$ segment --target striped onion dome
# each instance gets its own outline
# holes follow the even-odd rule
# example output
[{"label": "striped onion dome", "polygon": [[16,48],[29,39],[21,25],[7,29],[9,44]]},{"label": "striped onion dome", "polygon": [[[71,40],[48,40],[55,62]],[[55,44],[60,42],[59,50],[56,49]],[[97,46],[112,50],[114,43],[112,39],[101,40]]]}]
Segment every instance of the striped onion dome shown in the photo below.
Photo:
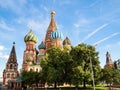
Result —
[{"label": "striped onion dome", "polygon": [[62,32],[57,31],[59,30],[55,30],[51,35],[51,39],[62,39],[63,35]]}]

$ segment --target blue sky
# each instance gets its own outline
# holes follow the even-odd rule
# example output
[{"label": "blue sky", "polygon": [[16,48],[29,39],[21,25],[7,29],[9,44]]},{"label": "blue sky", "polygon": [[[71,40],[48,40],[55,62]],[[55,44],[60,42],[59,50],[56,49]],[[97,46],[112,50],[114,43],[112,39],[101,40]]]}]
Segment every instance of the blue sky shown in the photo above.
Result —
[{"label": "blue sky", "polygon": [[120,0],[0,0],[0,77],[2,76],[2,72],[5,67],[9,54],[11,50],[13,41],[17,42],[16,43],[16,49],[18,64],[19,64],[19,68],[20,70],[23,59],[23,53],[25,49],[24,37],[29,31],[30,26],[32,26],[33,32],[37,35],[39,39],[37,44],[36,47],[39,45],[44,38],[50,21],[50,13],[53,9],[56,13],[55,16],[55,20],[57,24],[59,30],[63,33],[64,37],[67,35],[70,39],[72,43],[73,47],[83,42],[84,43],[93,45],[98,44],[96,48],[96,49],[99,53],[99,59],[101,63],[102,68],[105,64],[105,59],[106,61],[105,55],[107,51],[109,51],[111,55],[111,57],[113,61],[119,59],[120,57],[119,50],[120,52]]}]

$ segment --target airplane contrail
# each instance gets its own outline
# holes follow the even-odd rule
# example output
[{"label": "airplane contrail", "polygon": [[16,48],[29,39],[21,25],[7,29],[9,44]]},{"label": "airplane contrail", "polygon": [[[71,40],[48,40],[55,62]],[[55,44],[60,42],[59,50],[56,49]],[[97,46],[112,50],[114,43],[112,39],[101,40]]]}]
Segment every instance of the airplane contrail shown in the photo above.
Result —
[{"label": "airplane contrail", "polygon": [[115,33],[111,34],[111,35],[100,40],[93,44],[96,45],[100,43],[113,37],[119,34],[120,33]]},{"label": "airplane contrail", "polygon": [[90,38],[91,37],[96,33],[104,28],[110,24],[111,23],[106,23],[104,24],[93,31],[92,33],[88,34],[89,35],[85,37],[82,41],[83,42]]}]

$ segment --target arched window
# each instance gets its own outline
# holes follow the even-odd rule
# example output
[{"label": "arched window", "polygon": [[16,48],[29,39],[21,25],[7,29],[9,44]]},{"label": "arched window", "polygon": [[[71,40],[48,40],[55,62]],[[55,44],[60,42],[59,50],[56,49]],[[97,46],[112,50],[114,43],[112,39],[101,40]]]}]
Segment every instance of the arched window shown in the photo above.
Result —
[{"label": "arched window", "polygon": [[14,74],[15,73],[11,74],[11,77],[14,78]]},{"label": "arched window", "polygon": [[10,78],[10,74],[8,72],[7,77],[8,78]]},{"label": "arched window", "polygon": [[14,65],[14,69],[17,70],[17,65]]},{"label": "arched window", "polygon": [[36,72],[38,72],[38,68],[37,67]]},{"label": "arched window", "polygon": [[10,65],[10,69],[12,69],[13,65],[11,63]]},{"label": "arched window", "polygon": [[7,63],[7,69],[9,69],[9,65]]},{"label": "arched window", "polygon": [[30,71],[33,71],[31,67]]}]

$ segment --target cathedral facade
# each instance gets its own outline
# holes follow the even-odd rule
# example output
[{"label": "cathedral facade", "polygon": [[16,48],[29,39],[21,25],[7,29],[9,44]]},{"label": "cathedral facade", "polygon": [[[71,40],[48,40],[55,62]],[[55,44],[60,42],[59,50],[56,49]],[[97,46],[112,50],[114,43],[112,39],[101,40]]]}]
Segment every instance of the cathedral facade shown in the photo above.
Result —
[{"label": "cathedral facade", "polygon": [[[38,38],[33,32],[31,28],[30,31],[25,35],[24,40],[24,41],[26,45],[26,47],[23,54],[23,60],[22,67],[21,71],[25,70],[26,71],[36,71],[38,72],[42,70],[42,68],[40,66],[40,62],[43,57],[47,54],[47,50],[53,45],[57,47],[61,47],[59,48],[63,49],[63,47],[68,47],[70,50],[71,46],[71,43],[68,37],[66,37],[63,41],[62,39],[63,35],[62,34],[58,29],[57,31],[57,26],[54,19],[55,12],[53,10],[51,13],[51,19],[50,23],[46,32],[46,35],[44,41],[41,41],[40,45],[39,45],[37,50],[36,45],[36,44],[38,40]],[[3,73],[3,84],[6,85],[7,85],[8,81],[11,80],[15,80],[15,78],[19,76],[20,73],[18,71],[18,66],[16,54],[15,49],[15,43],[13,43],[13,45],[8,61],[6,65],[6,67]]]},{"label": "cathedral facade", "polygon": [[37,36],[33,33],[32,29],[30,29],[30,31],[28,33],[24,38],[24,42],[26,43],[26,50],[25,48],[23,59],[22,70],[26,70],[29,71],[31,70],[35,71],[39,71],[41,70],[40,63],[41,58],[45,56],[46,54],[48,49],[51,48],[52,44],[53,45],[57,47],[61,47],[59,48],[63,49],[63,46],[66,46],[70,47],[71,45],[71,43],[68,37],[67,36],[63,42],[62,39],[63,35],[58,29],[57,31],[57,26],[54,19],[55,12],[53,10],[51,13],[51,20],[47,30],[46,35],[44,41],[41,41],[40,45],[38,47],[38,51],[35,47],[36,44],[38,40]]}]

